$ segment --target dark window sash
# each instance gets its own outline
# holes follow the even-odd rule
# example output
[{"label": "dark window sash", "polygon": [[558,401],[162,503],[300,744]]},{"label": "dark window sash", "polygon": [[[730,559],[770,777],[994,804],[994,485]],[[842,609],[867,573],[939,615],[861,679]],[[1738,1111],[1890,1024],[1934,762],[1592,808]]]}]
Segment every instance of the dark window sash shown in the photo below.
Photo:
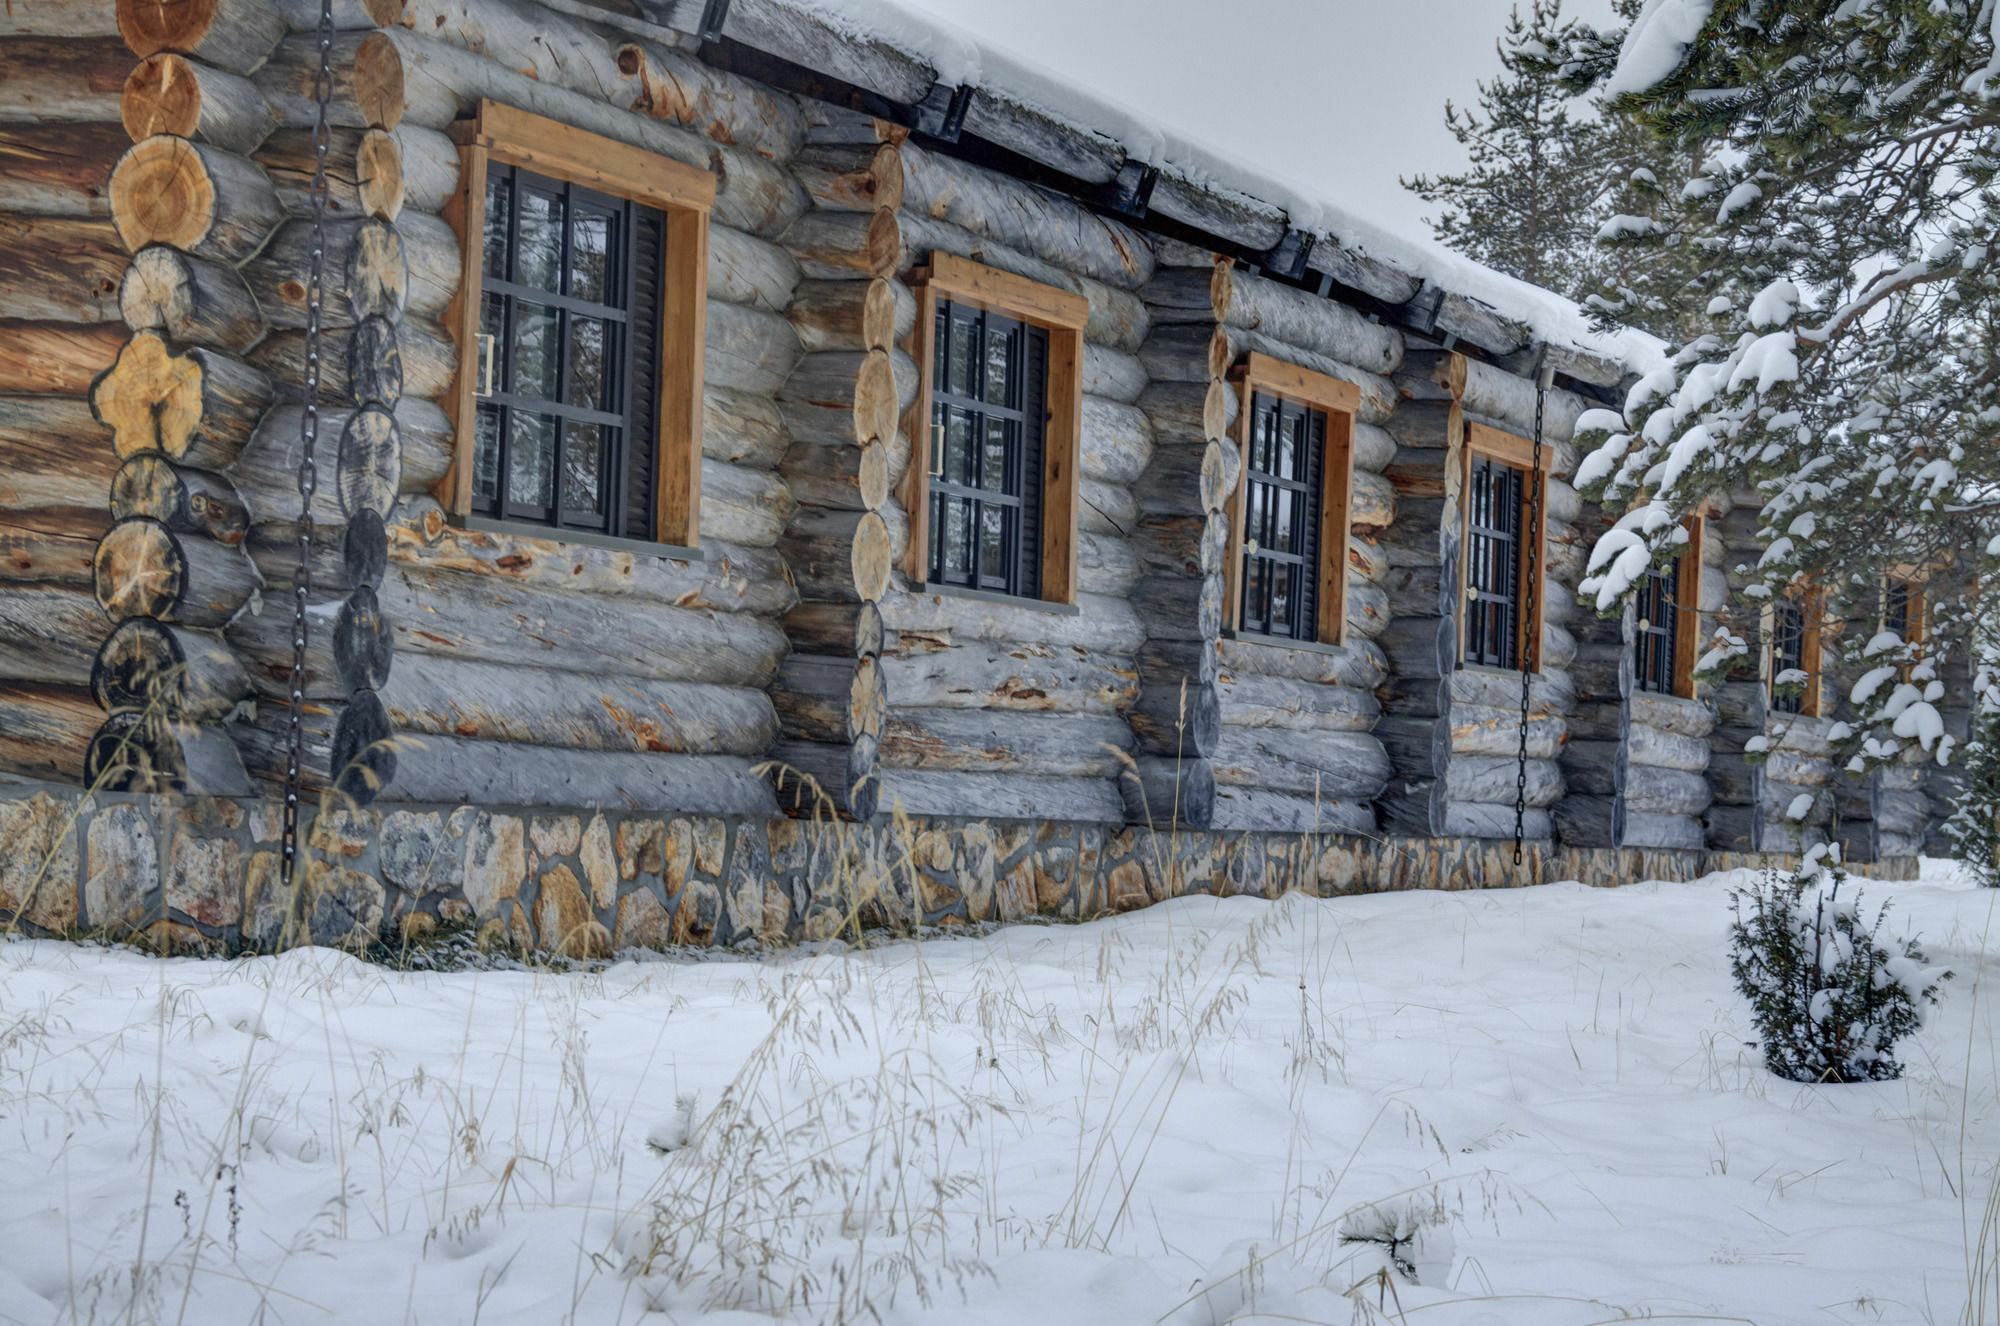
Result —
[{"label": "dark window sash", "polygon": [[[1038,595],[1040,551],[1037,533],[1046,424],[1047,332],[1022,320],[941,299],[937,305],[933,343],[930,501],[927,579],[935,584],[1025,598]],[[990,374],[995,344],[1004,348],[1004,374],[997,384]],[[1000,449],[996,474],[988,475],[989,447],[997,424]],[[955,356],[962,354],[968,380],[955,390],[951,375]],[[964,427],[964,447],[954,458],[950,441],[954,423]],[[988,525],[995,520],[997,548],[989,548]]]},{"label": "dark window sash", "polygon": [[[1310,643],[1318,641],[1318,603],[1325,454],[1329,427],[1327,412],[1252,391],[1245,466],[1238,630],[1245,634]],[[1293,449],[1288,457],[1281,447],[1287,422],[1292,426]],[[1280,540],[1279,516],[1290,516],[1290,538]]]}]

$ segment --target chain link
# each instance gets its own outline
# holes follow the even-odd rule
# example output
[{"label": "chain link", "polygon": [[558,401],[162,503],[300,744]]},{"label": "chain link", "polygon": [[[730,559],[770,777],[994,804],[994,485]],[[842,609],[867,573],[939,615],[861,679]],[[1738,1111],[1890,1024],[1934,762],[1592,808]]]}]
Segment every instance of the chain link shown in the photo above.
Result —
[{"label": "chain link", "polygon": [[1538,368],[1536,387],[1536,404],[1531,471],[1526,475],[1528,524],[1525,534],[1527,545],[1525,595],[1520,639],[1521,695],[1513,860],[1516,865],[1523,863],[1527,798],[1528,740],[1531,705],[1532,668],[1540,642],[1532,638],[1536,631],[1536,609],[1539,580],[1539,559],[1543,493],[1541,480],[1544,442],[1545,377]]},{"label": "chain link", "polygon": [[293,650],[288,692],[287,764],[282,826],[280,878],[288,889],[294,880],[298,846],[303,736],[303,708],[308,638],[307,608],[311,585],[310,561],[314,528],[312,507],[317,480],[315,454],[318,438],[321,370],[321,323],[326,241],[325,216],[328,198],[327,157],[330,144],[329,107],[332,91],[331,51],[334,38],[332,0],[321,0],[318,40],[319,61],[314,84],[316,115],[313,134],[314,169],[309,194],[311,226],[306,308],[304,405],[300,428],[300,458],[296,481],[301,507],[297,528],[297,563],[293,581]]}]

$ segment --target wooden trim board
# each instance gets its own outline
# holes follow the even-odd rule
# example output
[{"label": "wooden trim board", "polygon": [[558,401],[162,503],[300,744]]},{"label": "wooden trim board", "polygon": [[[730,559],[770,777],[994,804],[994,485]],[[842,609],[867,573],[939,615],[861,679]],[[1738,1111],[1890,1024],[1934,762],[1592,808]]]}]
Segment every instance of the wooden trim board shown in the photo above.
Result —
[{"label": "wooden trim board", "polygon": [[[1464,652],[1468,615],[1465,608],[1469,582],[1469,513],[1471,468],[1474,455],[1482,455],[1529,473],[1524,503],[1532,498],[1544,516],[1535,532],[1534,565],[1539,575],[1547,576],[1547,488],[1549,471],[1555,457],[1555,447],[1544,444],[1540,469],[1535,469],[1533,441],[1474,421],[1467,421],[1459,475],[1458,516],[1460,535],[1460,553],[1458,561],[1458,651],[1460,666],[1465,666]],[[1532,617],[1521,616],[1517,628],[1517,654],[1532,674],[1540,671],[1547,596],[1536,584]],[[1522,585],[1527,584],[1531,540],[1527,536],[1525,512],[1519,549],[1519,572]]]}]

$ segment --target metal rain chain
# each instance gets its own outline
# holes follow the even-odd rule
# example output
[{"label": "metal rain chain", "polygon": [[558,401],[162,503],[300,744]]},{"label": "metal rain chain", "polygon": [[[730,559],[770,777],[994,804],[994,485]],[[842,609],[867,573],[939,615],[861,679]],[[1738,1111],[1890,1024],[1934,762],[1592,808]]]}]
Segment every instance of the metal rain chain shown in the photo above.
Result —
[{"label": "metal rain chain", "polygon": [[303,707],[308,637],[307,612],[313,527],[312,505],[316,482],[315,451],[319,425],[321,324],[328,190],[326,161],[330,143],[329,106],[332,93],[331,50],[335,33],[331,0],[321,0],[318,33],[319,62],[315,78],[314,170],[310,188],[310,259],[306,298],[304,405],[300,428],[300,459],[296,483],[301,502],[297,533],[297,565],[293,580],[293,650],[290,674],[286,777],[281,840],[280,880],[288,891],[294,880],[298,843],[303,732]]},{"label": "metal rain chain", "polygon": [[1553,384],[1554,369],[1544,361],[1536,365],[1536,404],[1531,468],[1526,478],[1528,522],[1524,534],[1527,546],[1523,616],[1520,638],[1521,695],[1513,860],[1518,867],[1524,860],[1525,817],[1527,802],[1528,739],[1531,703],[1533,661],[1540,641],[1530,639],[1537,628],[1535,615],[1539,577],[1539,552],[1543,498],[1542,472],[1544,441],[1544,416],[1546,396]]}]

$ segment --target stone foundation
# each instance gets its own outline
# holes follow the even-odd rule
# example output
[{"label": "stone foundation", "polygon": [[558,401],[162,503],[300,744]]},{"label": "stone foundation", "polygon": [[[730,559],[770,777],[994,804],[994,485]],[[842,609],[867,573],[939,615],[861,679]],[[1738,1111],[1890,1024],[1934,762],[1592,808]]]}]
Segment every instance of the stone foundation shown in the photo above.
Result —
[{"label": "stone foundation", "polygon": [[[353,948],[418,940],[444,923],[476,925],[488,945],[592,957],[631,947],[765,945],[832,936],[854,928],[895,930],[1041,917],[1079,920],[1193,893],[1274,897],[1294,888],[1325,896],[1419,888],[1499,888],[1570,879],[1605,886],[1640,879],[1688,880],[1724,867],[1788,865],[1789,859],[1687,851],[1582,849],[1532,843],[1517,867],[1510,842],[1261,833],[1206,834],[1080,824],[931,819],[870,825],[607,811],[400,806],[309,812],[294,894],[279,884],[278,801],[91,793],[53,784],[0,785],[0,917],[29,934],[97,934],[177,949],[276,948],[300,941]],[[1861,867],[1876,878],[1914,878],[1917,862],[1907,857]]]}]

